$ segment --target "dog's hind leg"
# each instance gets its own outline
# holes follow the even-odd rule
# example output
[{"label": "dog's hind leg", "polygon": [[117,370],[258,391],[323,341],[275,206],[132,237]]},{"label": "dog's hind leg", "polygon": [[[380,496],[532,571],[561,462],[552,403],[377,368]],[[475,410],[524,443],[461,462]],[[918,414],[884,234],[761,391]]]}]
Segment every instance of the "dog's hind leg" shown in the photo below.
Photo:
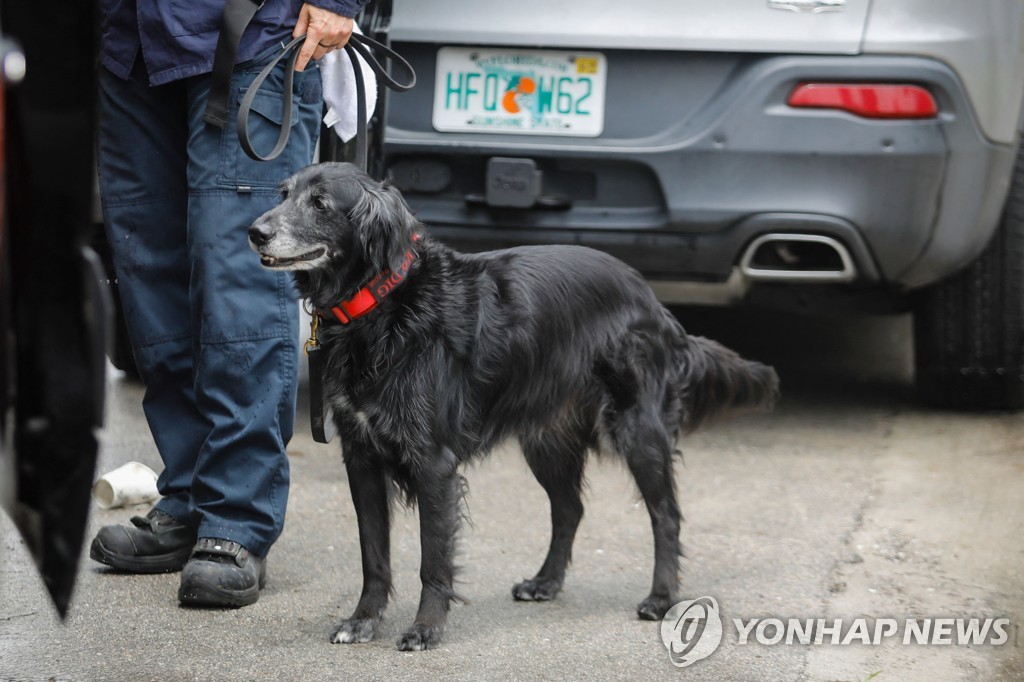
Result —
[{"label": "dog's hind leg", "polygon": [[451,450],[442,447],[416,474],[416,492],[420,522],[421,565],[420,576],[422,585],[420,602],[414,622],[397,641],[398,650],[417,651],[435,647],[440,642],[451,601],[459,598],[453,590],[456,536],[460,519],[460,502],[463,492],[464,480],[457,472],[457,458]]},{"label": "dog's hind leg", "polygon": [[547,601],[553,599],[562,588],[576,532],[583,514],[581,492],[586,451],[586,444],[575,440],[566,444],[550,438],[544,443],[539,439],[523,439],[522,446],[523,452],[533,473],[550,498],[552,533],[548,554],[542,566],[536,575],[515,585],[512,589],[514,599],[522,601]]},{"label": "dog's hind leg", "polygon": [[330,641],[334,643],[360,643],[372,640],[387,604],[392,586],[390,563],[390,505],[388,497],[388,483],[383,470],[361,459],[346,459],[346,467],[357,518],[362,562],[363,582],[362,592],[356,608],[351,617],[341,622],[332,633]]},{"label": "dog's hind leg", "polygon": [[612,435],[617,450],[624,457],[640,491],[650,516],[654,537],[655,563],[651,592],[637,607],[637,614],[641,619],[652,620],[660,619],[675,601],[678,587],[680,546],[679,542],[680,514],[676,499],[672,462],[672,440],[652,408],[644,414],[640,405],[621,416]]}]

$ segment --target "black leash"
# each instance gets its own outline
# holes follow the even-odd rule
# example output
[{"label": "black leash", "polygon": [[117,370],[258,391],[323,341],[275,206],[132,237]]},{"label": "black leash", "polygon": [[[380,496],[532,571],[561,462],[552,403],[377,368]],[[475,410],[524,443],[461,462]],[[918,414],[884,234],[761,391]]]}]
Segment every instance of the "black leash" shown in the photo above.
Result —
[{"label": "black leash", "polygon": [[[237,128],[240,144],[247,155],[256,160],[268,161],[277,157],[286,146],[290,132],[292,112],[292,99],[291,94],[294,76],[294,66],[305,38],[301,36],[288,43],[277,57],[266,65],[249,87],[240,104],[237,121]],[[416,75],[411,65],[396,52],[387,46],[362,34],[353,33],[344,48],[352,64],[357,94],[356,165],[365,170],[367,162],[367,143],[365,131],[367,125],[365,84],[358,56],[362,57],[384,86],[399,92],[407,91],[415,85]],[[277,143],[267,156],[262,156],[253,148],[248,131],[248,119],[253,101],[262,84],[280,61],[287,57],[282,106],[281,130]],[[371,52],[371,48],[379,52],[387,59],[397,64],[410,76],[406,82],[400,82],[393,78]]]},{"label": "black leash", "polygon": [[[237,132],[241,148],[254,160],[268,161],[277,157],[286,147],[290,133],[293,102],[294,66],[306,37],[302,36],[289,42],[277,56],[261,70],[242,98],[237,117]],[[365,83],[359,57],[363,59],[384,87],[400,92],[410,90],[416,83],[416,74],[410,63],[389,47],[362,34],[353,33],[344,48],[352,65],[356,90],[357,123],[356,132],[356,165],[365,171],[368,165],[368,145]],[[264,0],[226,0],[211,78],[211,84],[204,121],[221,129],[227,125],[231,81],[239,43],[246,26],[262,5]],[[265,157],[253,149],[248,128],[249,114],[255,97],[268,76],[281,61],[287,58],[283,90],[281,131],[274,147]],[[312,316],[311,337],[305,348],[309,364],[311,429],[315,442],[327,443],[335,436],[336,428],[332,406],[324,398],[323,379],[325,368],[324,352],[317,338],[319,316],[314,312]],[[409,76],[405,82],[396,81],[370,51],[380,52],[385,61],[395,62]]]},{"label": "black leash", "polygon": [[[265,66],[248,88],[240,104],[237,120],[237,131],[241,147],[253,160],[268,161],[277,157],[286,147],[290,132],[292,113],[292,93],[295,63],[306,36],[301,36],[286,44],[281,53]],[[352,64],[357,94],[356,164],[365,171],[368,159],[366,128],[367,124],[365,87],[362,70],[358,57],[362,57],[384,86],[399,92],[410,90],[416,84],[416,74],[410,63],[388,46],[359,33],[352,33],[344,49]],[[216,49],[210,91],[203,120],[222,129],[226,126],[229,106],[230,84],[238,44],[245,27],[263,3],[252,0],[228,0],[222,19],[221,33]],[[248,129],[248,120],[253,100],[266,79],[281,60],[287,58],[282,105],[281,131],[276,144],[265,157],[253,148]],[[400,82],[391,76],[370,50],[379,52],[385,60],[396,63],[409,76],[405,82]]]}]

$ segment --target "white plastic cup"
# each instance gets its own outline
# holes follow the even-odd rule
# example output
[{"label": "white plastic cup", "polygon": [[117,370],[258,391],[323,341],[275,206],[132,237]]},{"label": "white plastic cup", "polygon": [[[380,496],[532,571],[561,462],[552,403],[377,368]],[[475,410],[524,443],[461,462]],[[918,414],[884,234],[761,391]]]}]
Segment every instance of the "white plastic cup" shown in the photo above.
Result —
[{"label": "white plastic cup", "polygon": [[93,486],[92,496],[101,509],[109,509],[153,502],[160,497],[157,487],[157,474],[144,464],[132,461],[125,464],[100,477]]}]

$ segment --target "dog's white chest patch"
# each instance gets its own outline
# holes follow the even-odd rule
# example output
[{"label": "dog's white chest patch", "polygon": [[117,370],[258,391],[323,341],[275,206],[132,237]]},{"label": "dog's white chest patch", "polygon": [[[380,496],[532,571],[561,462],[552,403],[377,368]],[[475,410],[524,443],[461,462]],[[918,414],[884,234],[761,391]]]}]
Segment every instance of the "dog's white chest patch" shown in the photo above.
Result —
[{"label": "dog's white chest patch", "polygon": [[367,433],[372,433],[372,426],[368,415],[365,411],[356,409],[345,392],[339,391],[335,398],[334,405],[336,412],[353,418],[357,425]]}]

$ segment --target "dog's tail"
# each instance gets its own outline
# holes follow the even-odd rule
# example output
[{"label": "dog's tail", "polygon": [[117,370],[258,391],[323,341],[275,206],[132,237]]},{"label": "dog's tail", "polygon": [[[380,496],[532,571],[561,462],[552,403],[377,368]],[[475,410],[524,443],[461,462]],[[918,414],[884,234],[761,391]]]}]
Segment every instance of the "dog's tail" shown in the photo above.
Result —
[{"label": "dog's tail", "polygon": [[689,336],[680,359],[680,387],[683,404],[682,425],[684,433],[691,433],[701,427],[732,415],[748,411],[766,411],[772,409],[779,395],[779,380],[774,368],[757,362],[746,360],[733,351],[712,340],[697,336]]}]

